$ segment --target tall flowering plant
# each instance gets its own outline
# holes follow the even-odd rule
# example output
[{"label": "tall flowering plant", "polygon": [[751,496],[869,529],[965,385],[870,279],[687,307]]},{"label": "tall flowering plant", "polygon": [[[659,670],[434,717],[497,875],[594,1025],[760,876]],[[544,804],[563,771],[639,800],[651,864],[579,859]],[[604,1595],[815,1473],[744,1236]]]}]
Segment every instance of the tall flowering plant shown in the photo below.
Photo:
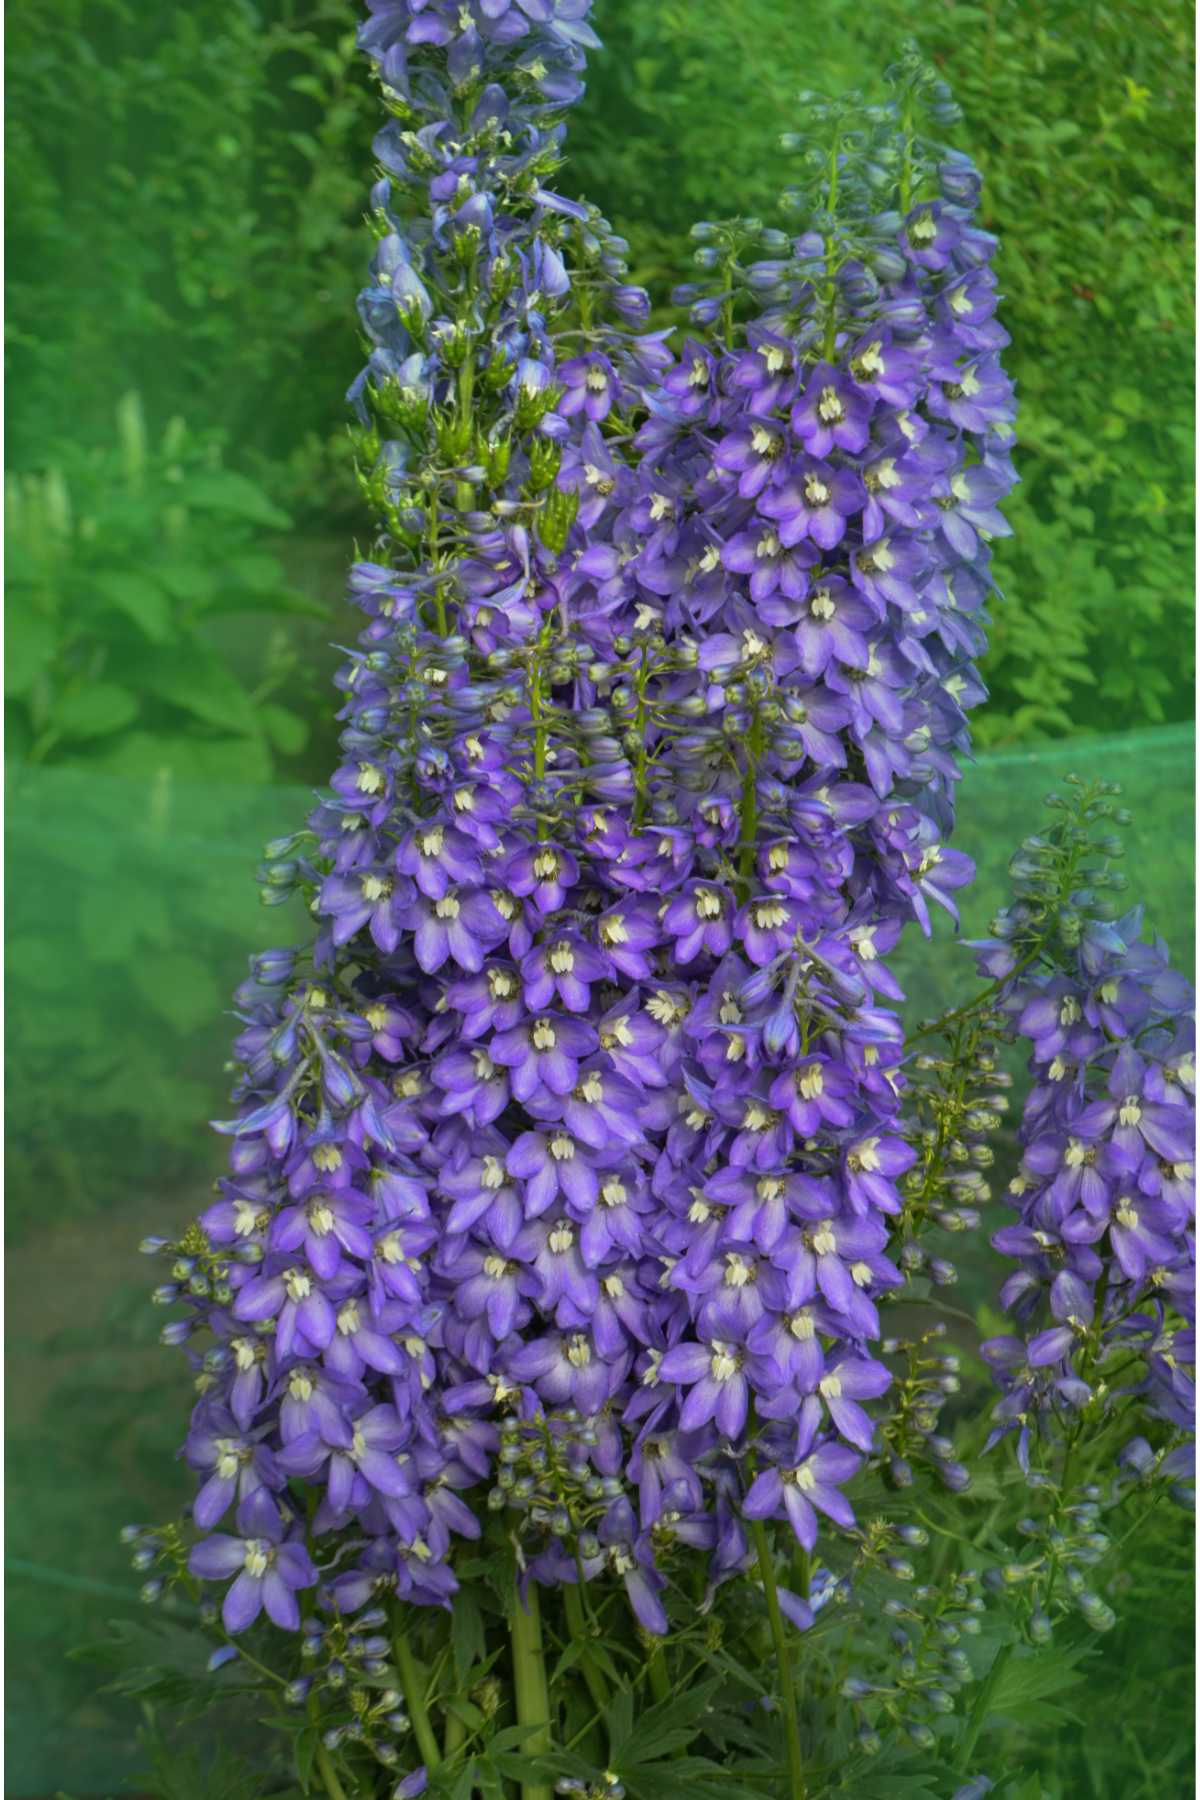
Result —
[{"label": "tall flowering plant", "polygon": [[[954,108],[914,55],[895,67],[889,104],[814,102],[791,236],[742,219],[701,224],[685,332],[653,331],[608,223],[553,185],[592,33],[587,0],[373,0],[361,34],[389,117],[375,141],[370,279],[358,302],[368,361],[350,391],[375,534],[349,585],[365,624],[340,673],[343,758],[305,828],[267,849],[264,898],[301,896],[314,924],[307,943],[259,956],[241,989],[229,1174],[181,1240],[147,1244],[173,1265],[157,1299],[185,1308],[163,1336],[188,1351],[198,1393],[183,1453],[197,1480],[187,1528],[129,1531],[152,1599],[169,1583],[218,1637],[211,1680],[277,1708],[301,1787],[333,1795],[675,1795],[840,1793],[881,1754],[966,1776],[1012,1634],[984,1669],[966,1655],[997,1573],[985,1557],[918,1583],[914,1562],[972,1477],[938,1415],[960,1384],[937,1295],[955,1279],[938,1235],[976,1227],[1006,1078],[990,1046],[1008,1031],[1032,1033],[1037,1077],[1022,1136],[1022,1221],[996,1240],[1021,1266],[1005,1293],[1023,1321],[1047,1300],[1054,1324],[987,1348],[1004,1386],[993,1437],[1018,1430],[1022,1468],[1043,1421],[1074,1443],[1111,1347],[1133,1360],[1140,1432],[1121,1451],[1121,1480],[1177,1473],[1190,1351],[1172,1325],[1187,1280],[1181,985],[1124,925],[1079,927],[1077,967],[1044,961],[1075,896],[1075,866],[981,953],[994,986],[936,1027],[943,1056],[906,1044],[890,953],[972,876],[949,842],[1004,497],[1012,485],[1013,399],[974,167],[927,136]],[[1049,1575],[1034,1612],[998,1629],[1035,1641],[1054,1608]]]}]

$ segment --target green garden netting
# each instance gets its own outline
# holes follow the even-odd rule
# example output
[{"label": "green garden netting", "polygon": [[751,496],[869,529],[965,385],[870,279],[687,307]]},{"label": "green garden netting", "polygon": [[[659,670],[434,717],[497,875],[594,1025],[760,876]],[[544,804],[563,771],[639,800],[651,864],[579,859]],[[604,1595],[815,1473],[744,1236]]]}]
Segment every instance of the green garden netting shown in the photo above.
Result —
[{"label": "green garden netting", "polygon": [[[104,1636],[109,1619],[145,1621],[117,1532],[125,1521],[168,1518],[188,1488],[176,1454],[190,1397],[183,1357],[156,1344],[162,1317],[146,1303],[155,1270],[135,1254],[141,1235],[178,1230],[203,1202],[223,1153],[203,1123],[226,1110],[230,994],[254,949],[304,936],[304,921],[295,910],[263,911],[249,875],[266,839],[294,828],[312,802],[302,788],[182,787],[166,770],[149,785],[18,766],[10,771],[8,798],[8,1671],[8,1795],[102,1795],[126,1789],[138,1765],[136,1707],[100,1692],[106,1674],[67,1653]],[[1129,891],[1184,965],[1190,964],[1193,932],[1193,731],[1174,727],[1116,739],[1085,739],[981,759],[961,783],[958,843],[978,861],[979,878],[963,903],[963,935],[980,935],[1005,892],[1005,866],[1018,839],[1041,825],[1043,796],[1069,771],[1120,781],[1135,822],[1127,834]],[[916,1016],[969,996],[978,983],[947,919],[936,921],[934,945],[911,941],[901,959]]]}]

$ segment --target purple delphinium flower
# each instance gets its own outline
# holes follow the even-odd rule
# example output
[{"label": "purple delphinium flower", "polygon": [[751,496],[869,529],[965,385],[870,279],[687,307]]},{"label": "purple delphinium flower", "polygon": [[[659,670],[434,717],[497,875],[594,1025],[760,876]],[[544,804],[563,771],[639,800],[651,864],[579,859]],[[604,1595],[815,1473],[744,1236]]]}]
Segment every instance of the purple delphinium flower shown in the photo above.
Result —
[{"label": "purple delphinium flower", "polygon": [[298,1630],[300,1619],[297,1592],[315,1585],[317,1574],[301,1540],[285,1539],[280,1524],[267,1522],[256,1536],[242,1539],[215,1532],[194,1546],[188,1559],[191,1572],[206,1580],[233,1579],[221,1605],[225,1627],[232,1635],[247,1629],[264,1609],[275,1624],[287,1630]]}]

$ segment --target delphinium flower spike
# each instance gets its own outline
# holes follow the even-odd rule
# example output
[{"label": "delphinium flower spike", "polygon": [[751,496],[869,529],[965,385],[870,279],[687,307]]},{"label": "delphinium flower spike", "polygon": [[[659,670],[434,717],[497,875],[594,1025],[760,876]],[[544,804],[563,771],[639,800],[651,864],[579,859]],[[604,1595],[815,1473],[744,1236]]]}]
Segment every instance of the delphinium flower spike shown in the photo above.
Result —
[{"label": "delphinium flower spike", "polygon": [[1113,1611],[1087,1584],[1082,1569],[1103,1557],[1102,1490],[1079,1474],[1089,1444],[1103,1442],[1113,1476],[1107,1501],[1119,1504],[1132,1484],[1165,1482],[1188,1504],[1194,1434],[1194,1154],[1195,1150],[1194,995],[1184,975],[1170,967],[1164,942],[1145,936],[1140,905],[1117,917],[1108,892],[1124,880],[1107,866],[1122,844],[1112,833],[1114,785],[1071,783],[1069,796],[1050,796],[1057,816],[1053,827],[1028,839],[1012,863],[1016,900],[995,921],[995,937],[978,945],[981,969],[1001,982],[998,1003],[1014,1039],[1027,1047],[1033,1080],[1020,1125],[1020,1166],[1008,1190],[1019,1217],[996,1232],[992,1244],[1016,1265],[1000,1293],[1015,1329],[983,1346],[1002,1389],[990,1443],[1013,1438],[1019,1465],[1034,1487],[1055,1503],[1027,1574],[1039,1617],[1059,1575],[1090,1623],[1107,1628]]},{"label": "delphinium flower spike", "polygon": [[[359,300],[369,362],[354,385],[364,486],[380,525],[349,589],[368,622],[340,675],[343,758],[305,830],[269,849],[264,896],[303,895],[317,927],[310,945],[260,956],[240,991],[230,1175],[176,1255],[174,1343],[208,1330],[187,1454],[202,1479],[195,1524],[238,1533],[246,1576],[225,1623],[240,1629],[257,1594],[279,1624],[316,1574],[307,1642],[340,1644],[341,1619],[386,1602],[445,1607],[456,1590],[456,1547],[502,1511],[533,1633],[537,1588],[617,1581],[647,1632],[665,1632],[668,1571],[699,1556],[709,1588],[754,1574],[773,1614],[805,1624],[817,1599],[777,1590],[763,1522],[777,1517],[806,1550],[854,1518],[842,1487],[876,1445],[870,1406],[888,1387],[877,1301],[902,1280],[887,1248],[914,1153],[904,1133],[900,991],[885,959],[904,928],[969,880],[970,862],[946,843],[990,584],[987,539],[1006,528],[995,505],[1011,485],[1012,392],[999,367],[991,239],[972,222],[979,180],[969,164],[914,137],[909,76],[866,134],[835,141],[822,205],[765,263],[741,264],[757,227],[711,226],[700,233],[720,280],[678,353],[641,327],[646,298],[624,282],[623,247],[593,210],[554,192],[564,108],[578,97],[589,0],[479,5],[376,0],[363,33],[391,118],[376,140],[371,281]],[[192,1560],[204,1580],[233,1566],[207,1539]]]}]

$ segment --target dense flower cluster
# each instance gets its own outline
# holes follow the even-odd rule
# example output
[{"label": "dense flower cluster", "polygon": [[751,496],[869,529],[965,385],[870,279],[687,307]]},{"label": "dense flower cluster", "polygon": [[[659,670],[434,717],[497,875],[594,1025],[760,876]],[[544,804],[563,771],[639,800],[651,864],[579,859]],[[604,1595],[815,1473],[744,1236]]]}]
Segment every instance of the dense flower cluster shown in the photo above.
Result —
[{"label": "dense flower cluster", "polygon": [[[1181,1476],[1190,1466],[1195,1423],[1194,1070],[1194,998],[1185,977],[1170,968],[1162,940],[1142,940],[1140,907],[1111,924],[1092,917],[1083,923],[1072,958],[1016,975],[1004,993],[1015,1032],[1030,1044],[1033,1082],[1021,1123],[1021,1166],[1009,1189],[1021,1218],[994,1234],[993,1245],[1018,1263],[1000,1297],[1027,1333],[994,1338],[983,1349],[1004,1388],[991,1441],[1016,1431],[1020,1464],[1028,1469],[1031,1441],[1053,1421],[1069,1425],[1083,1408],[1101,1401],[1106,1412],[1135,1395],[1143,1422],[1159,1421],[1164,1472]],[[1002,973],[1012,954],[1001,940],[983,950],[984,967]],[[1141,1436],[1125,1447],[1132,1466],[1143,1470],[1157,1459]],[[1114,1379],[1116,1366],[1138,1370],[1132,1386]]]},{"label": "dense flower cluster", "polygon": [[[820,1515],[852,1523],[842,1486],[874,1443],[866,1402],[886,1389],[877,1299],[902,1279],[885,1252],[911,1150],[899,1126],[902,1044],[886,957],[904,926],[969,878],[968,859],[945,846],[989,583],[987,539],[1002,529],[1013,412],[973,169],[949,158],[904,211],[839,214],[747,272],[728,254],[720,331],[688,337],[678,355],[636,326],[646,307],[603,220],[551,190],[562,107],[577,95],[589,0],[374,0],[362,41],[377,62],[393,121],[379,135],[372,279],[359,304],[371,358],[351,394],[362,415],[366,486],[384,521],[373,559],[354,566],[350,596],[369,621],[341,676],[344,758],[306,831],[274,848],[267,894],[303,892],[318,923],[312,950],[262,955],[241,991],[231,1171],[188,1242],[170,1289],[192,1307],[168,1337],[211,1331],[186,1455],[202,1478],[193,1517],[205,1533],[191,1565],[201,1577],[230,1577],[225,1624],[298,1624],[297,1593],[318,1580],[286,1483],[310,1484],[309,1542],[341,1544],[327,1590],[345,1612],[384,1592],[439,1605],[455,1590],[450,1543],[480,1532],[479,1495],[522,1510],[526,1564],[542,1582],[619,1573],[645,1626],[664,1631],[662,1567],[675,1544],[708,1552],[714,1582],[749,1564],[744,1518],[780,1517],[810,1549]],[[758,291],[768,305],[735,341],[730,310]],[[702,232],[721,260],[730,234]]]}]

